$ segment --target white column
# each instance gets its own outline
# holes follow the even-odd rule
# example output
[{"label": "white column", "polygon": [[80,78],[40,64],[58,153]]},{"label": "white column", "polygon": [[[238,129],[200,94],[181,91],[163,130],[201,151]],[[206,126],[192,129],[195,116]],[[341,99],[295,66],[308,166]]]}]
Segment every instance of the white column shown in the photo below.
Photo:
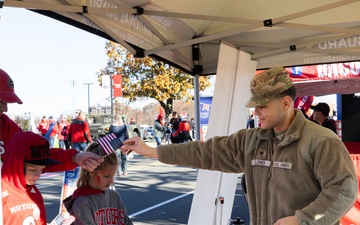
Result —
[{"label": "white column", "polygon": [[[228,135],[240,129],[245,128],[248,115],[248,109],[244,106],[250,95],[249,83],[251,79],[255,74],[257,62],[251,61],[251,57],[249,54],[239,50],[227,44],[222,43],[220,49],[214,93],[206,138],[210,138],[216,136]],[[188,225],[223,225],[227,224],[230,218],[236,189],[238,174],[223,173],[216,171],[199,170],[195,191],[189,218]],[[215,200],[224,197],[224,205],[218,202],[215,206]]]}]

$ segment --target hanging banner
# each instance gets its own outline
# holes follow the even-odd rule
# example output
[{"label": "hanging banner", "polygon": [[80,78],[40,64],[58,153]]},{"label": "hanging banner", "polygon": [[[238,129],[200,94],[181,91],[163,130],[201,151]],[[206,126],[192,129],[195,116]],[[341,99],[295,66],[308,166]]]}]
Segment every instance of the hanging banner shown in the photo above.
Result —
[{"label": "hanging banner", "polygon": [[[334,94],[351,94],[359,92],[360,82],[360,61],[354,62],[339,63],[327,64],[323,64],[306,66],[290,67],[284,68],[288,71],[296,89],[297,89],[297,96],[314,96]],[[258,74],[264,70],[259,70],[255,72]]]},{"label": "hanging banner", "polygon": [[360,78],[360,62],[348,62],[346,63],[340,63],[328,64],[297,67],[286,68],[294,81],[313,80],[330,80],[337,79]]},{"label": "hanging banner", "polygon": [[113,75],[113,88],[114,98],[118,97],[122,97],[122,75],[120,74],[115,74],[117,75]]},{"label": "hanging banner", "polygon": [[208,124],[209,120],[213,97],[200,97],[200,130],[201,134],[200,139],[201,141],[205,141]]},{"label": "hanging banner", "polygon": [[[289,72],[291,79],[292,77],[293,82],[306,81],[329,80],[339,79],[360,78],[360,61],[355,62],[339,63],[327,64],[323,64],[307,66],[290,67],[284,68]],[[265,70],[256,70],[257,75]]]},{"label": "hanging banner", "polygon": [[103,89],[108,89],[110,86],[110,75],[103,75],[102,77],[101,75],[102,82],[101,80],[102,86]]}]

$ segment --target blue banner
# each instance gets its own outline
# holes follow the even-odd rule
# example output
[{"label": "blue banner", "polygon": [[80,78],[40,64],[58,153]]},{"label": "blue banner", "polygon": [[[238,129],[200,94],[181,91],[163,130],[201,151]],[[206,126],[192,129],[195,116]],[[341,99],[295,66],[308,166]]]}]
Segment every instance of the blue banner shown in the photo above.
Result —
[{"label": "blue banner", "polygon": [[213,97],[200,97],[200,136],[201,141],[205,141],[206,133],[210,115],[210,113],[212,105],[212,101]]}]

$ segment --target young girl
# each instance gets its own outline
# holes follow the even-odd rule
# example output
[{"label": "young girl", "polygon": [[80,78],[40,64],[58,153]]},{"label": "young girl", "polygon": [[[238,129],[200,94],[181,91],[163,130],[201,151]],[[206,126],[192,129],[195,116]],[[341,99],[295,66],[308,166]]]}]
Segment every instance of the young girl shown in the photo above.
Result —
[{"label": "young girl", "polygon": [[[114,183],[114,177],[117,171],[118,165],[118,157],[114,152],[104,157],[104,161],[92,172],[82,169],[81,170],[77,183],[77,187],[72,196],[70,196],[64,200],[64,204],[68,212],[76,218],[74,225],[97,225],[101,224],[105,225],[109,224],[126,225],[133,225],[126,211],[125,207],[119,194],[116,190],[109,189],[110,185]],[[101,156],[105,156],[106,154],[98,142],[92,142],[86,150],[88,152],[92,152]]]}]

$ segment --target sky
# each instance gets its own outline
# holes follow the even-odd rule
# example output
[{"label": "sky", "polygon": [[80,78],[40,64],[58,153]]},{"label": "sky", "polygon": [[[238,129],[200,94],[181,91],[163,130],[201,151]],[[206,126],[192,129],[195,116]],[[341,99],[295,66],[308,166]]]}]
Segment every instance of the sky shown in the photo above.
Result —
[{"label": "sky", "polygon": [[[0,11],[0,41],[1,45],[0,52],[0,67],[10,75],[15,84],[15,91],[24,104],[8,104],[8,115],[21,115],[30,112],[34,116],[51,115],[57,118],[62,114],[70,115],[78,108],[87,112],[88,106],[88,86],[83,83],[95,83],[89,86],[90,92],[90,105],[95,107],[98,103],[102,105],[110,105],[106,98],[110,96],[110,90],[99,87],[96,74],[100,69],[106,67],[107,57],[105,53],[105,47],[106,39],[97,36],[55,20],[35,13],[28,10],[8,7],[3,7]],[[73,88],[71,83],[75,83]]]}]

